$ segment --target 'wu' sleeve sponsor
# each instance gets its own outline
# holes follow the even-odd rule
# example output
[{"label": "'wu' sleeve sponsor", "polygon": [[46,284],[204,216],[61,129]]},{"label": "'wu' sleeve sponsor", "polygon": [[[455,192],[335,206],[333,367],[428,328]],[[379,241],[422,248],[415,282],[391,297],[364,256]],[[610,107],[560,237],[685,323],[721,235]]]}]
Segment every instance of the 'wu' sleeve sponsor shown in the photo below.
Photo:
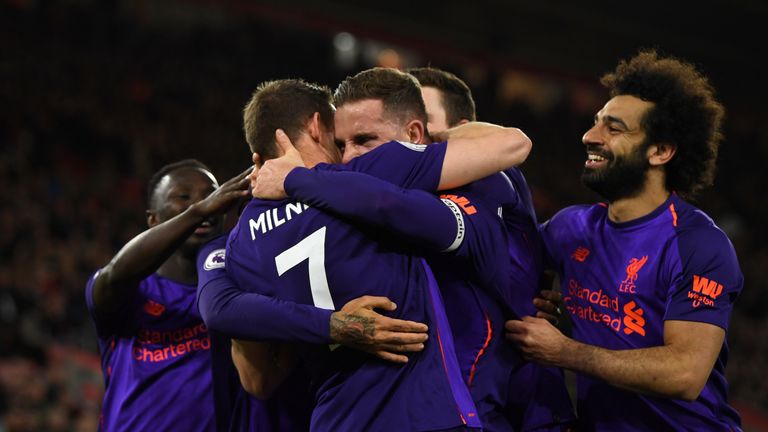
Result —
[{"label": "'wu' sleeve sponsor", "polygon": [[363,172],[401,187],[411,189],[418,189],[431,192],[437,190],[440,180],[441,172],[447,146],[447,142],[426,145],[406,143],[391,141],[361,156],[354,159],[345,165],[334,165],[320,164],[312,169],[319,170],[348,171]]},{"label": "'wu' sleeve sponsor", "polygon": [[330,343],[330,316],[333,311],[295,303],[241,290],[225,271],[225,253],[226,237],[222,236],[211,241],[201,248],[197,259],[198,279],[197,304],[203,320],[210,329],[238,339],[253,340],[268,340],[325,344]]},{"label": "'wu' sleeve sponsor", "polygon": [[677,244],[680,260],[681,271],[673,281],[668,297],[664,319],[703,322],[712,324],[727,329],[732,306],[743,286],[743,279],[733,247],[723,232],[713,226],[699,229],[683,231],[679,234]]}]

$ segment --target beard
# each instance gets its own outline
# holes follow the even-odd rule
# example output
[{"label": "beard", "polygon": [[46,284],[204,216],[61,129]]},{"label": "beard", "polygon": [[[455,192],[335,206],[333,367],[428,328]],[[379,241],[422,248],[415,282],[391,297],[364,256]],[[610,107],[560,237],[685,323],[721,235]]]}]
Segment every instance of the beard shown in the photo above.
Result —
[{"label": "beard", "polygon": [[608,156],[608,163],[602,168],[592,168],[585,166],[581,176],[581,180],[583,184],[610,202],[625,198],[629,198],[639,195],[645,184],[646,174],[650,166],[646,156],[648,144],[644,142],[628,155],[615,157],[611,154],[602,156]]}]

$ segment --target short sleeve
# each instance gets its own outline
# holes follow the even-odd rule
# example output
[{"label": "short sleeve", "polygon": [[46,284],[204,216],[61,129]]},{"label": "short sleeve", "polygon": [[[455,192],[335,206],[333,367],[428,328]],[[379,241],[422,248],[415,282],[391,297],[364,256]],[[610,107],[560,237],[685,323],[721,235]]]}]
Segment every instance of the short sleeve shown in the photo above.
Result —
[{"label": "short sleeve", "polygon": [[680,262],[680,270],[672,282],[666,305],[665,320],[677,320],[709,323],[727,329],[728,323],[733,305],[743,286],[743,278],[733,246],[725,234],[714,226],[683,231],[678,236],[676,245]]}]

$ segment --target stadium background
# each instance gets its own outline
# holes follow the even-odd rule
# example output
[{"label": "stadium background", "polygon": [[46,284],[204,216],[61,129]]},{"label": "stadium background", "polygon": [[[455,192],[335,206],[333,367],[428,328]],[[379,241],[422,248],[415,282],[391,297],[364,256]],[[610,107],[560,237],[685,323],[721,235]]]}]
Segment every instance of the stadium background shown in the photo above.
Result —
[{"label": "stadium background", "polygon": [[768,159],[766,92],[758,63],[767,52],[758,34],[768,15],[768,5],[758,0],[694,2],[644,1],[628,5],[600,2],[588,7],[567,0],[444,2],[269,1],[1,0],[0,5],[0,337],[0,430],[95,431],[101,387],[95,336],[82,298],[86,278],[144,227],[144,186],[151,173],[167,162],[192,156],[206,162],[223,181],[246,167],[250,158],[241,133],[241,108],[257,84],[266,79],[301,77],[334,87],[345,76],[375,65],[410,67],[430,64],[454,72],[471,84],[480,119],[523,128],[534,141],[534,151],[524,167],[541,221],[566,205],[597,200],[576,181],[585,154],[579,140],[606,97],[596,78],[642,47],[652,47],[691,60],[710,76],[727,110],[726,139],[721,150],[716,186],[706,191],[697,202],[728,233],[736,247],[747,283],[732,318],[729,341],[732,350],[728,368],[732,399],[744,417],[746,431],[768,430],[768,320],[764,299],[768,295],[765,191],[768,181],[764,164]]}]

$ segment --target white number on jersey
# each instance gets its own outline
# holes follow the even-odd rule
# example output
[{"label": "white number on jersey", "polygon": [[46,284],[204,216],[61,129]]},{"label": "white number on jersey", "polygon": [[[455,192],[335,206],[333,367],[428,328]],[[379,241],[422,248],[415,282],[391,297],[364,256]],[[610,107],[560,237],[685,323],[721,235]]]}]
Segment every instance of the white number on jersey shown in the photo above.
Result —
[{"label": "white number on jersey", "polygon": [[324,226],[319,229],[296,244],[275,257],[277,271],[280,276],[288,270],[308,259],[309,282],[314,305],[319,308],[331,310],[335,310],[328,283],[324,264],[325,254],[325,241],[326,227]]}]

